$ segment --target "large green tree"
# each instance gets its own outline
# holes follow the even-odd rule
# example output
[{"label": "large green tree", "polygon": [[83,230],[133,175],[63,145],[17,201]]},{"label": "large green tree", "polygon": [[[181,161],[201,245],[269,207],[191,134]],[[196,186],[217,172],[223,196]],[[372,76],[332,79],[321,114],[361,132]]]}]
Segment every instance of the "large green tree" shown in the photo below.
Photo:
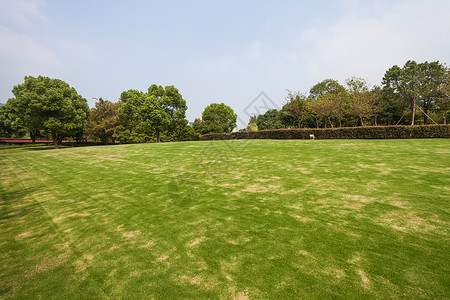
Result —
[{"label": "large green tree", "polygon": [[401,68],[395,65],[386,71],[382,83],[384,88],[392,91],[392,93],[400,95],[404,100],[408,102],[411,109],[411,125],[415,125],[415,116],[417,106],[421,110],[424,116],[424,123],[426,124],[428,120],[428,111],[433,108],[435,102],[440,96],[439,87],[444,79],[445,67],[437,61],[433,62],[415,63],[417,62],[410,60]]},{"label": "large green tree", "polygon": [[201,120],[197,119],[194,123],[194,129],[198,132],[202,134],[213,133],[227,133],[232,131],[236,126],[237,116],[231,107],[228,106],[223,103],[212,103],[204,109],[202,115]]},{"label": "large green tree", "polygon": [[376,104],[378,99],[378,92],[375,90],[371,91],[368,86],[366,81],[361,78],[353,77],[346,80],[346,83],[348,87],[348,93],[349,105],[351,113],[355,116],[360,120],[362,126],[365,126],[364,119],[371,117],[376,117],[376,113],[378,112],[378,108]]},{"label": "large green tree", "polygon": [[64,81],[41,76],[36,77],[26,76],[23,83],[13,87],[14,98],[8,100],[7,104],[10,108],[10,115],[16,122],[20,122],[25,129],[29,132],[33,140],[41,132],[52,137],[55,149],[59,147],[59,143],[65,138],[78,136],[86,125],[89,114],[89,108],[86,100],[76,92],[76,90]]},{"label": "large green tree", "polygon": [[280,112],[282,120],[284,127],[296,127],[298,128],[307,126],[310,118],[311,120],[310,109],[307,97],[303,94],[298,92],[294,92],[288,91],[287,102],[283,106]]},{"label": "large green tree", "polygon": [[437,101],[441,98],[441,91],[440,89],[442,84],[445,79],[445,74],[446,68],[438,61],[433,62],[426,62],[419,64],[420,69],[421,73],[421,94],[419,100],[419,104],[422,109],[424,124],[428,124],[428,113],[436,108]]},{"label": "large green tree", "polygon": [[283,128],[281,112],[275,109],[269,109],[271,110],[267,110],[264,114],[259,115],[257,118],[257,122],[256,122],[258,130],[275,129]]},{"label": "large green tree", "polygon": [[7,110],[5,105],[0,105],[0,137],[10,137],[12,134],[11,122],[8,115]]},{"label": "large green tree", "polygon": [[443,81],[440,85],[439,90],[440,94],[438,98],[437,105],[438,109],[442,115],[443,123],[447,125],[447,115],[450,110],[450,68],[446,68],[446,72],[445,72]]},{"label": "large green tree", "polygon": [[327,121],[331,127],[334,127],[332,121],[333,119],[337,120],[341,127],[345,111],[345,107],[346,89],[338,81],[331,79],[326,79],[314,85],[310,90],[309,101],[310,110],[316,121],[317,128],[319,125],[319,120],[324,119],[324,126],[326,127]]},{"label": "large green tree", "polygon": [[331,93],[335,94],[338,93],[345,91],[345,88],[337,81],[333,79],[326,79],[314,85],[310,90],[310,93],[309,98],[316,99],[326,94]]},{"label": "large green tree", "polygon": [[162,132],[172,132],[186,125],[185,113],[187,109],[186,101],[174,86],[166,86],[165,88],[152,84],[146,93],[135,90],[124,91],[120,98],[123,103],[118,112],[120,118],[127,126],[129,131],[142,131],[150,136],[154,131],[156,142],[160,142],[160,136]]}]

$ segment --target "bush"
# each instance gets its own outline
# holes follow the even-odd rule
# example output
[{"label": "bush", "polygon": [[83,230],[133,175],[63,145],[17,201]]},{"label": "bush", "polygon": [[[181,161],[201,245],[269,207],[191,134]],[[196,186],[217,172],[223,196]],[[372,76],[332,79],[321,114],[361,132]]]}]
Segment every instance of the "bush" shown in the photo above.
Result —
[{"label": "bush", "polygon": [[429,138],[450,138],[450,125],[431,125],[405,126],[377,126],[355,127],[327,128],[312,129],[312,128],[283,129],[252,131],[247,131],[227,133],[214,133],[202,135],[200,140],[218,140],[241,139],[310,139],[310,134],[314,135],[316,139],[394,139]]}]

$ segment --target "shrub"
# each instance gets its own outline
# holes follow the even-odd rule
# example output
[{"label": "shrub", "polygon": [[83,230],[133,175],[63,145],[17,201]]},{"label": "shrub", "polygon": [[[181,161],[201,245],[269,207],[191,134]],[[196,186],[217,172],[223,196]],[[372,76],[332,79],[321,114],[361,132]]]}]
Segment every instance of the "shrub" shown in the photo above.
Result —
[{"label": "shrub", "polygon": [[377,126],[355,127],[327,128],[323,128],[315,129],[311,128],[281,129],[254,131],[247,131],[227,133],[214,133],[202,135],[200,140],[218,140],[241,139],[310,139],[310,134],[314,135],[316,139],[400,139],[423,138],[450,138],[450,125],[430,125],[408,126]]}]

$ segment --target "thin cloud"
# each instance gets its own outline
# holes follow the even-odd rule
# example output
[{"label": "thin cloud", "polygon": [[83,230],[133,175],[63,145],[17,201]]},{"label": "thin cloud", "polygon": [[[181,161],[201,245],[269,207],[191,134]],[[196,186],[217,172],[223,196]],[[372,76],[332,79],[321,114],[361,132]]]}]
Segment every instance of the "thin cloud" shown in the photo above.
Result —
[{"label": "thin cloud", "polygon": [[[318,30],[314,28],[309,29],[303,33],[303,38],[314,45],[316,51],[309,54],[309,64],[308,69],[313,70],[315,78],[323,73],[333,73],[335,78],[342,80],[353,75],[365,77],[373,84],[379,84],[384,73],[389,67],[395,64],[403,65],[409,59],[420,60],[438,60],[447,56],[446,52],[450,47],[450,40],[445,38],[450,30],[450,2],[438,1],[403,1],[382,6],[378,5],[376,16],[357,15],[353,9],[340,18],[338,22],[329,27]],[[358,5],[356,2],[351,5]],[[316,70],[323,70],[321,73]]]},{"label": "thin cloud", "polygon": [[0,0],[0,23],[4,25],[24,27],[31,27],[35,21],[46,22],[48,21],[43,12],[41,8],[47,4],[47,2],[43,0]]}]

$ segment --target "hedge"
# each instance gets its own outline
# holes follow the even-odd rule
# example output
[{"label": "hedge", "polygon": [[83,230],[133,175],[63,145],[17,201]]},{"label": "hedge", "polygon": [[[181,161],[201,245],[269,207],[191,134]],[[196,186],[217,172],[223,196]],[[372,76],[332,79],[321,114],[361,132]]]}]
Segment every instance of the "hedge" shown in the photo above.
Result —
[{"label": "hedge", "polygon": [[315,129],[311,128],[279,129],[255,131],[247,131],[227,133],[214,133],[202,135],[200,140],[219,140],[242,139],[309,139],[312,133],[316,139],[405,139],[428,138],[450,138],[450,125],[425,125],[407,126],[401,125],[399,126],[377,126],[355,127],[327,128],[321,128]]}]

